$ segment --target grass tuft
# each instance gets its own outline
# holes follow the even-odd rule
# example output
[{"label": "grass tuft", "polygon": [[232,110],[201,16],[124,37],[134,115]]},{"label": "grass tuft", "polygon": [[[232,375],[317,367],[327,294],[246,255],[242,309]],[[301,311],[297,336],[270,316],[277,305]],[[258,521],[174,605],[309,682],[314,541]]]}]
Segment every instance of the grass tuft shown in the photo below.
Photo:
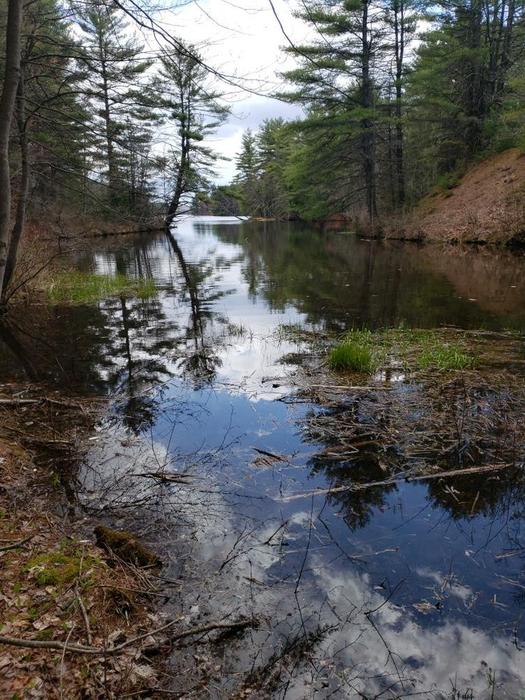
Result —
[{"label": "grass tuft", "polygon": [[378,369],[383,362],[389,363],[409,369],[433,369],[445,371],[456,371],[475,368],[478,363],[477,358],[466,350],[464,342],[448,342],[443,332],[438,330],[410,329],[400,327],[378,331],[360,330],[352,330],[331,350],[328,360],[331,369],[337,371],[354,371],[371,373]]},{"label": "grass tuft", "polygon": [[154,281],[150,278],[129,279],[124,275],[118,274],[114,276],[95,274],[75,271],[60,273],[53,281],[48,290],[48,298],[53,304],[61,303],[86,304],[93,303],[112,296],[133,296],[143,299],[147,299],[156,295],[156,289]]},{"label": "grass tuft", "polygon": [[349,332],[341,342],[331,350],[329,357],[329,366],[336,371],[353,371],[367,373],[374,371],[376,363],[376,358],[373,346],[373,334],[369,331],[354,330]]}]

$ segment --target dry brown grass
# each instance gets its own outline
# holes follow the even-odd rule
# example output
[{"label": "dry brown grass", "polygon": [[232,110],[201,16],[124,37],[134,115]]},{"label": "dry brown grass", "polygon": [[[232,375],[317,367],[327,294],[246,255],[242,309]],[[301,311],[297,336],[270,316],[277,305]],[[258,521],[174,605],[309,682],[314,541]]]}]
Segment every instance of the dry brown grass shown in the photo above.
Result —
[{"label": "dry brown grass", "polygon": [[400,216],[385,225],[386,236],[452,242],[477,242],[499,244],[523,244],[525,240],[525,155],[518,149],[510,149],[502,153],[492,156],[470,168],[455,186],[448,188],[437,188],[423,199],[408,216]]}]

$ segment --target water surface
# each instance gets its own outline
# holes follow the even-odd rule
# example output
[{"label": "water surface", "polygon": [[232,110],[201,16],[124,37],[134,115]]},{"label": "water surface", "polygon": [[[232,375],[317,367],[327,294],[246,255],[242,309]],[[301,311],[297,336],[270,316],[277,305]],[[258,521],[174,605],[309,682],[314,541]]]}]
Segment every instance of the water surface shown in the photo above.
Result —
[{"label": "water surface", "polygon": [[[523,651],[525,583],[522,537],[523,497],[521,485],[504,484],[474,505],[431,484],[402,483],[357,493],[339,493],[286,500],[290,496],[360,476],[319,456],[323,446],[305,432],[305,421],[320,408],[291,400],[294,367],[309,346],[296,330],[339,332],[354,326],[376,328],[391,326],[522,330],[525,323],[525,260],[511,254],[359,240],[348,234],[325,234],[298,224],[242,223],[234,219],[196,217],[183,220],[173,232],[174,242],[163,236],[103,242],[74,256],[79,270],[154,278],[159,293],[151,299],[116,298],[78,307],[28,305],[14,318],[13,337],[5,337],[0,367],[3,380],[32,379],[114,398],[110,414],[102,425],[88,462],[100,466],[96,477],[84,477],[83,488],[93,506],[115,500],[102,487],[119,475],[162,468],[191,475],[191,487],[176,487],[185,526],[164,539],[171,574],[192,581],[181,607],[189,614],[255,614],[265,621],[260,630],[218,652],[211,697],[235,697],[241,673],[263,667],[267,675],[279,668],[271,695],[290,698],[367,697],[518,697],[525,679]],[[367,480],[376,480],[375,465],[360,465]],[[148,486],[131,496],[139,503]],[[264,460],[265,452],[281,458]]]}]

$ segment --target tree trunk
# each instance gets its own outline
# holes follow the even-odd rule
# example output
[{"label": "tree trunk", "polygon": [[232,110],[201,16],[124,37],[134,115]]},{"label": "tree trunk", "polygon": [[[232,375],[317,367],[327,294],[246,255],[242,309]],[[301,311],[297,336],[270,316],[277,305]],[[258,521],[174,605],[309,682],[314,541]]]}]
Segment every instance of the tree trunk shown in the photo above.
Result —
[{"label": "tree trunk", "polygon": [[25,98],[24,77],[23,70],[20,74],[17,95],[17,123],[19,139],[21,159],[21,178],[18,196],[15,223],[11,235],[9,245],[2,290],[2,297],[6,294],[7,290],[15,269],[17,260],[19,244],[24,230],[26,215],[28,195],[29,191],[30,171],[28,148],[27,125],[25,117]]},{"label": "tree trunk", "polygon": [[[361,123],[362,129],[361,147],[362,153],[368,215],[371,222],[377,215],[376,190],[375,136],[375,125],[370,116],[365,116]],[[373,100],[373,89],[370,76],[370,47],[368,35],[368,0],[363,0],[362,27],[362,35],[361,39],[362,45],[362,106],[367,112],[372,108]]]},{"label": "tree trunk", "polygon": [[165,220],[166,229],[169,231],[171,225],[176,217],[181,198],[185,191],[185,178],[188,167],[189,151],[189,142],[184,134],[185,128],[183,124],[182,129],[183,135],[181,145],[181,153],[175,188],[174,192],[170,201],[167,214]]},{"label": "tree trunk", "polygon": [[396,197],[398,206],[403,206],[405,199],[404,149],[404,139],[402,119],[402,105],[403,99],[402,88],[404,55],[405,31],[404,0],[395,1],[394,11],[395,35],[396,86],[395,115],[395,159],[397,188]]},{"label": "tree trunk", "polygon": [[516,6],[515,0],[510,0],[508,8],[507,20],[504,32],[502,50],[500,62],[497,73],[498,73],[496,92],[496,98],[498,102],[501,100],[506,84],[507,73],[512,64],[511,55],[511,51],[515,18]]},{"label": "tree trunk", "polygon": [[108,171],[108,178],[109,204],[114,205],[118,199],[117,186],[117,175],[115,163],[114,146],[114,131],[111,111],[107,70],[104,49],[99,37],[99,53],[101,64],[101,71],[104,109],[103,110],[104,127],[106,144],[106,152]]},{"label": "tree trunk", "polygon": [[9,152],[10,133],[15,104],[20,72],[21,50],[21,30],[23,10],[23,0],[9,0],[6,33],[5,71],[2,92],[0,99],[0,238],[0,288],[3,288],[7,259],[10,231],[11,195]]}]

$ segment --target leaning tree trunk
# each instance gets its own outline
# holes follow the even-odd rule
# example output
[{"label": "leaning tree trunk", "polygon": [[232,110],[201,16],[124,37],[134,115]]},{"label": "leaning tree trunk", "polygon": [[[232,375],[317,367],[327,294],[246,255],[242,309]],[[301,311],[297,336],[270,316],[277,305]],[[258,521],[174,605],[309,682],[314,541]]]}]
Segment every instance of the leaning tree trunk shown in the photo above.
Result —
[{"label": "leaning tree trunk", "polygon": [[0,98],[0,259],[0,288],[2,288],[5,274],[10,234],[11,193],[9,154],[10,133],[20,73],[21,49],[21,30],[23,10],[23,0],[9,0],[6,33],[5,72],[2,92]]},{"label": "leaning tree trunk", "polygon": [[168,210],[165,219],[165,227],[167,232],[169,232],[172,224],[176,217],[182,196],[184,193],[186,176],[188,167],[189,151],[189,145],[185,139],[183,141],[181,151],[181,158],[176,178],[176,183],[174,192],[169,203]]},{"label": "leaning tree trunk", "polygon": [[19,80],[17,98],[17,124],[19,139],[21,163],[21,176],[18,197],[15,220],[8,248],[8,252],[2,289],[2,296],[5,296],[16,266],[19,244],[24,230],[29,190],[30,170],[28,146],[27,123],[25,117],[25,101],[24,78],[22,70]]}]

